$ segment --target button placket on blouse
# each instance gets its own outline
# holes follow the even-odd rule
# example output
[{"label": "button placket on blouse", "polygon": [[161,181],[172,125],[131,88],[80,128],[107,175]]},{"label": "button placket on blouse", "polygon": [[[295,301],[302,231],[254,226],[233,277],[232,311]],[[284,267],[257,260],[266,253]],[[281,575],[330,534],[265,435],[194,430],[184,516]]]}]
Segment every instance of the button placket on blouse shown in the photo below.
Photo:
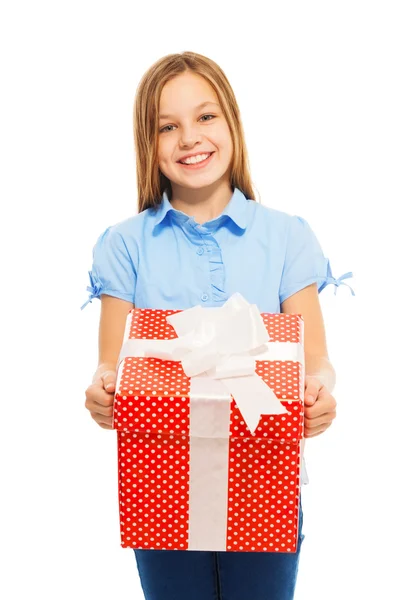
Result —
[{"label": "button placket on blouse", "polygon": [[[195,221],[193,217],[189,217],[185,223],[185,226],[193,238],[194,234],[196,238],[195,243],[200,242],[202,244],[197,246],[196,252],[198,256],[202,257],[208,250],[205,243],[205,236],[211,234],[203,226]],[[209,301],[209,293],[203,292],[200,297],[203,302]]]},{"label": "button placket on blouse", "polygon": [[[197,248],[197,254],[202,257],[208,250],[208,243],[205,237],[211,235],[209,231],[199,224],[195,224],[195,231],[200,235],[202,245]],[[208,293],[204,292],[201,296],[201,300],[204,302],[208,301],[210,297]],[[209,263],[203,263],[207,265]]]},{"label": "button placket on blouse", "polygon": [[[197,254],[200,256],[204,255],[205,250],[203,246],[199,246],[197,249]],[[201,300],[204,302],[205,302],[209,299],[209,295],[207,293],[203,293],[201,296]]]},{"label": "button placket on blouse", "polygon": [[192,229],[194,233],[198,234],[198,238],[202,244],[195,250],[200,257],[208,253],[208,261],[204,263],[209,269],[208,277],[210,284],[208,294],[205,290],[200,297],[203,303],[209,301],[207,300],[222,302],[227,299],[224,288],[224,265],[222,259],[222,251],[216,239],[213,234],[213,231],[203,225],[196,222],[193,218],[189,218],[187,223]]},{"label": "button placket on blouse", "polygon": [[205,240],[206,250],[208,253],[208,261],[210,286],[211,293],[210,296],[212,302],[224,302],[227,298],[224,287],[225,281],[225,268],[222,257],[222,250],[218,242],[211,232],[209,238]]}]

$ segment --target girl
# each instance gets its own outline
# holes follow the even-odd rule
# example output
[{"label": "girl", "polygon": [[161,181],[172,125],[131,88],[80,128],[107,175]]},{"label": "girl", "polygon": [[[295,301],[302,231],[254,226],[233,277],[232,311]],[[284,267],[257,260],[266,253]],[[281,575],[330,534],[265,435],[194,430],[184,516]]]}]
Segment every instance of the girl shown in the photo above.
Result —
[{"label": "girl", "polygon": [[[205,56],[189,52],[162,57],[144,75],[137,90],[134,109],[134,127],[138,188],[138,214],[106,229],[99,237],[93,249],[90,296],[82,308],[95,297],[102,299],[99,339],[99,366],[86,393],[85,405],[94,420],[105,429],[111,429],[116,363],[122,343],[126,317],[131,308],[185,309],[197,305],[219,307],[235,292],[239,292],[262,312],[300,313],[304,317],[306,370],[305,389],[305,438],[319,435],[329,427],[335,417],[335,400],[331,394],[335,383],[335,372],[329,360],[318,294],[330,283],[339,286],[352,272],[335,279],[316,237],[305,219],[266,207],[256,201],[249,172],[246,145],[238,106],[228,79],[218,65]],[[302,532],[303,512],[300,503],[298,548],[296,553],[134,550],[139,575],[146,600],[236,600],[293,599],[300,551],[304,536]]]}]

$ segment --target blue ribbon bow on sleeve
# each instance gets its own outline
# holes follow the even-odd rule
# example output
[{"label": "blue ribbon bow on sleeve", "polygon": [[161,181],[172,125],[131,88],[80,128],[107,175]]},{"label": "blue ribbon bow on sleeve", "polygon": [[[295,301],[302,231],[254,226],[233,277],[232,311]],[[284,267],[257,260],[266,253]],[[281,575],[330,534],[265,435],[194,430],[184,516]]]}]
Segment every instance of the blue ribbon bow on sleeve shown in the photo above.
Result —
[{"label": "blue ribbon bow on sleeve", "polygon": [[346,282],[345,284],[343,280],[348,278],[352,278],[353,274],[352,272],[347,272],[338,278],[330,277],[329,279],[329,283],[333,283],[336,287],[335,288],[335,295],[336,295],[338,287],[343,284],[348,286],[349,287],[351,291],[353,296],[355,296],[355,293],[353,289]]},{"label": "blue ribbon bow on sleeve", "polygon": [[87,291],[91,292],[89,297],[87,301],[82,305],[81,310],[83,310],[89,302],[92,302],[93,298],[99,297],[100,294],[103,287],[103,286],[99,279],[94,275],[92,271],[88,271],[89,276],[90,280],[91,286],[87,286]]}]

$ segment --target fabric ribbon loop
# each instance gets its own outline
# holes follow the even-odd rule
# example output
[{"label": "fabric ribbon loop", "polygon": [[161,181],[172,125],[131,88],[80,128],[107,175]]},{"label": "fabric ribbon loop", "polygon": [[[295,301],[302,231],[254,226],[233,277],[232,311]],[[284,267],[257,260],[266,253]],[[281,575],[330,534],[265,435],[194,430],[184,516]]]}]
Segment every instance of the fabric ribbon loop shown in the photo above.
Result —
[{"label": "fabric ribbon loop", "polygon": [[345,279],[352,278],[353,274],[352,272],[348,272],[338,277],[340,278],[333,278],[333,282],[336,286],[334,291],[335,295],[336,295],[338,288],[341,285],[345,285],[350,288],[352,295],[355,296],[355,293],[351,286],[343,281]]}]

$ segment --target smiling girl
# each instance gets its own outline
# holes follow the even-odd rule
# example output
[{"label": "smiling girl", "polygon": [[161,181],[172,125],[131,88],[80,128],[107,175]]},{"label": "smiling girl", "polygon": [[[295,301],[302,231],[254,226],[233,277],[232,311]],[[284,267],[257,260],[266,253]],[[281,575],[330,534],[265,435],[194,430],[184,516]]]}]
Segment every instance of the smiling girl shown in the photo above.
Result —
[{"label": "smiling girl", "polygon": [[[198,305],[219,308],[234,292],[239,292],[262,313],[299,313],[303,316],[305,331],[305,438],[324,433],[336,416],[336,402],[331,393],[335,384],[335,372],[329,360],[318,294],[329,284],[340,285],[352,272],[336,279],[315,235],[304,218],[267,207],[256,201],[250,177],[246,147],[239,109],[230,83],[218,65],[207,57],[191,52],[164,56],[148,69],[138,86],[134,108],[134,129],[138,190],[138,214],[107,228],[99,237],[94,247],[88,300],[82,308],[95,297],[101,299],[98,368],[86,393],[85,405],[101,428],[111,429],[116,365],[122,344],[126,318],[131,308],[185,309]],[[296,553],[157,550],[134,549],[137,567],[146,600],[288,600],[293,599],[303,534],[303,513],[300,501],[297,549]]]}]

